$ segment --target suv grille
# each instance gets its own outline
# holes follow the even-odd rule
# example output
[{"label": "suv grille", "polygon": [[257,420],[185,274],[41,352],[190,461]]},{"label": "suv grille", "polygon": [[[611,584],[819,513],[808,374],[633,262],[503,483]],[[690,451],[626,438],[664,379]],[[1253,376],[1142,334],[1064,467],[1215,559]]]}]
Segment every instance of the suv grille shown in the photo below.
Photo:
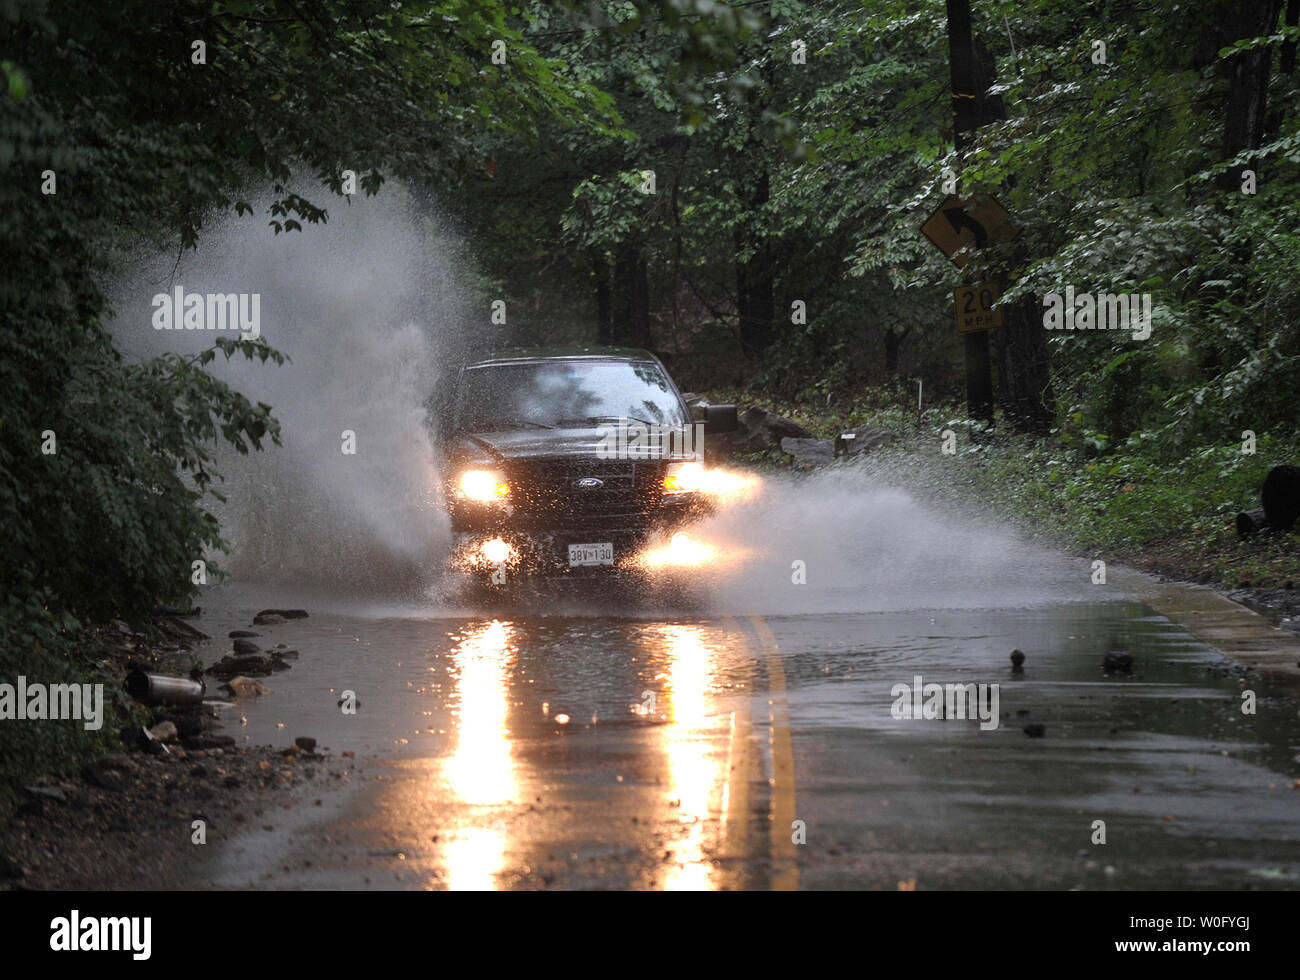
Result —
[{"label": "suv grille", "polygon": [[[656,461],[629,461],[589,459],[536,460],[513,465],[511,479],[516,517],[548,527],[563,527],[575,522],[582,523],[591,518],[630,518],[633,524],[649,518],[662,492],[662,464]],[[580,480],[600,480],[599,486],[579,486]]]}]

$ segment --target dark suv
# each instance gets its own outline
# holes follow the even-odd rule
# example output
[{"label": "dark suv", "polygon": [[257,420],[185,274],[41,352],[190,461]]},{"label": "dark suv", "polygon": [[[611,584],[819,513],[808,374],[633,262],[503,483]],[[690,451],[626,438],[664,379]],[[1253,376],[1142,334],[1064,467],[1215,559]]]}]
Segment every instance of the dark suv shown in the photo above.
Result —
[{"label": "dark suv", "polygon": [[711,510],[703,485],[703,434],[731,431],[736,427],[735,406],[700,406],[693,414],[661,362],[647,351],[611,348],[507,351],[462,365],[441,414],[440,439],[446,504],[458,539],[455,563],[498,585],[514,575],[608,576],[637,569],[646,550]]}]

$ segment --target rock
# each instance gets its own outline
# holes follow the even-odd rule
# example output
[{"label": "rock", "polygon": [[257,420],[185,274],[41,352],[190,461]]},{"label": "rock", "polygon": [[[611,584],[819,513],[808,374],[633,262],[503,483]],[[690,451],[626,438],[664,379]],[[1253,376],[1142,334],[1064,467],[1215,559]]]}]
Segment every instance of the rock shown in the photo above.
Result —
[{"label": "rock", "polygon": [[261,648],[249,639],[234,639],[233,647],[235,654],[241,655],[256,654],[260,652]]},{"label": "rock", "polygon": [[295,745],[299,748],[308,753],[314,753],[317,742],[315,738],[301,736],[295,738]]},{"label": "rock", "polygon": [[202,731],[204,722],[203,716],[197,713],[170,715],[160,720],[174,725],[179,736],[185,736],[198,734]]},{"label": "rock", "polygon": [[845,440],[845,448],[848,455],[858,455],[874,449],[883,447],[897,440],[899,436],[890,430],[882,428],[869,426],[861,426],[845,430],[845,434],[852,434],[854,438]]},{"label": "rock", "polygon": [[207,672],[225,679],[238,675],[267,676],[272,672],[273,667],[271,658],[263,654],[228,655],[209,668]]},{"label": "rock", "polygon": [[282,649],[278,647],[270,652],[273,658],[298,659],[300,656],[300,651],[293,649]]},{"label": "rock", "polygon": [[234,738],[230,736],[210,735],[200,735],[186,738],[182,740],[182,747],[191,750],[200,750],[234,748],[236,743]]},{"label": "rock", "polygon": [[94,765],[101,769],[122,772],[128,772],[136,769],[136,764],[127,754],[109,754],[95,761]]},{"label": "rock", "polygon": [[98,768],[92,765],[87,765],[82,768],[81,773],[82,778],[88,783],[99,788],[111,791],[118,791],[124,788],[125,783],[121,776],[115,772]]},{"label": "rock", "polygon": [[67,802],[67,797],[60,788],[56,786],[34,785],[27,785],[23,787],[24,791],[33,796],[44,799],[49,799],[58,802]]},{"label": "rock", "polygon": [[228,638],[234,639],[247,638],[256,638],[261,636],[261,634],[256,632],[245,630],[234,630],[228,633]]},{"label": "rock", "polygon": [[168,753],[168,749],[165,743],[152,734],[148,728],[140,728],[135,731],[136,743],[141,750],[152,755],[164,755]]},{"label": "rock", "polygon": [[1261,489],[1261,502],[1267,516],[1267,522],[1270,527],[1283,531],[1289,531],[1300,517],[1300,467],[1289,465],[1281,465],[1272,468],[1266,476]]},{"label": "rock", "polygon": [[155,617],[152,622],[160,631],[173,640],[191,641],[211,639],[208,635],[174,616],[167,615]]},{"label": "rock", "polygon": [[287,621],[284,617],[277,614],[258,613],[253,620],[253,625],[274,625],[283,623]]},{"label": "rock", "polygon": [[161,742],[168,742],[175,741],[178,736],[178,730],[176,725],[170,721],[164,721],[155,725],[148,730],[151,736]]},{"label": "rock", "polygon": [[1131,674],[1134,660],[1132,654],[1116,651],[1106,653],[1103,664],[1103,672],[1108,673],[1116,673]]},{"label": "rock", "polygon": [[273,693],[257,681],[245,676],[234,676],[223,687],[233,697],[261,696]]},{"label": "rock", "polygon": [[811,434],[796,422],[752,406],[738,416],[738,430],[718,437],[718,445],[733,453],[753,453],[779,446],[783,438],[809,438]]},{"label": "rock", "polygon": [[1235,519],[1235,523],[1238,536],[1243,539],[1269,529],[1266,512],[1261,508],[1238,513]]},{"label": "rock", "polygon": [[1034,738],[1041,738],[1045,736],[1045,725],[1040,723],[1032,723],[1027,725],[1023,729],[1024,733],[1029,737]]},{"label": "rock", "polygon": [[308,614],[305,610],[299,609],[266,609],[259,612],[256,616],[277,616],[281,617],[285,620],[293,619],[308,618]]},{"label": "rock", "polygon": [[811,467],[830,463],[834,457],[834,448],[832,440],[811,438],[784,437],[779,440],[782,451],[793,457],[800,466]]}]

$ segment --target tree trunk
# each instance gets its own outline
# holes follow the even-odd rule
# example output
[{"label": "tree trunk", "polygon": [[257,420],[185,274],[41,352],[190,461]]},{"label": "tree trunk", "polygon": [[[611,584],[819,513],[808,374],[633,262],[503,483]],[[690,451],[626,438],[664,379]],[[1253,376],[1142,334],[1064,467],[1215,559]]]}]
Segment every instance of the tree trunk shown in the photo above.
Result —
[{"label": "tree trunk", "polygon": [[597,342],[601,345],[608,345],[613,343],[613,322],[612,318],[610,273],[608,259],[602,251],[592,250],[590,254],[595,281],[597,310]]},{"label": "tree trunk", "polygon": [[[1230,85],[1225,107],[1223,145],[1224,159],[1231,159],[1243,151],[1261,146],[1265,127],[1268,85],[1272,62],[1272,46],[1262,46],[1231,57],[1226,64]],[[1220,19],[1226,30],[1224,46],[1237,40],[1272,34],[1281,11],[1282,0],[1232,0],[1220,9]],[[1243,169],[1253,169],[1253,165],[1232,167],[1219,178],[1219,187],[1226,192],[1240,192]]]},{"label": "tree trunk", "polygon": [[[1031,295],[1005,311],[1005,326],[997,335],[1000,394],[1004,411],[1016,431],[1047,433],[1054,422],[1055,404],[1051,380],[1050,354],[1037,299]],[[976,127],[1006,118],[1002,97],[986,95],[996,80],[995,62],[987,48],[972,37],[969,0],[947,0],[956,149],[963,151]],[[992,420],[992,397],[988,366],[990,359],[987,333],[965,335],[967,370],[968,409],[973,416]]]},{"label": "tree trunk", "polygon": [[[954,147],[959,155],[966,149],[971,135],[984,121],[983,97],[984,89],[979,83],[972,40],[970,0],[946,0],[946,6],[954,130]],[[994,412],[988,331],[963,334],[967,413],[991,426],[994,420]]]},{"label": "tree trunk", "polygon": [[1017,431],[1045,435],[1053,427],[1055,399],[1051,379],[1050,356],[1041,316],[1041,306],[1032,294],[1005,310],[1005,327],[998,333],[999,361],[1004,367],[1004,381],[1001,401],[1008,420]]},{"label": "tree trunk", "polygon": [[621,246],[616,256],[613,295],[611,306],[613,322],[610,333],[613,343],[646,348],[652,347],[649,310],[648,267],[639,245],[634,243]]},{"label": "tree trunk", "polygon": [[885,359],[885,370],[887,375],[892,376],[897,373],[900,346],[904,337],[903,333],[887,329],[884,333]]},{"label": "tree trunk", "polygon": [[[745,232],[743,228],[737,228],[735,239],[737,254],[751,246],[754,252],[749,261],[736,261],[737,304],[741,345],[751,355],[761,355],[774,341],[774,272],[771,247],[765,241],[766,235],[759,231]],[[758,178],[748,201],[750,213],[756,212],[768,203],[770,191],[768,173],[763,169]]]},{"label": "tree trunk", "polygon": [[[1297,41],[1287,41],[1282,46],[1280,60],[1280,68],[1283,74],[1290,75],[1294,73],[1296,65]],[[1286,11],[1285,23],[1289,26],[1294,27],[1300,25],[1300,0],[1288,0]]]},{"label": "tree trunk", "polygon": [[638,253],[634,270],[633,285],[634,289],[633,298],[632,317],[630,322],[631,336],[634,345],[648,350],[654,347],[651,329],[650,310],[650,297],[648,273],[648,262],[644,255]]}]

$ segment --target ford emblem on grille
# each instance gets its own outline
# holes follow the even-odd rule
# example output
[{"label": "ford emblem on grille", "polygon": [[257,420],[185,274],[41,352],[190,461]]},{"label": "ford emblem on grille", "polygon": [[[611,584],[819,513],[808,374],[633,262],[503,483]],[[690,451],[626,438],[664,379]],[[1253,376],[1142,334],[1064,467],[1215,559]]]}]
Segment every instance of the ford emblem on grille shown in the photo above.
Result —
[{"label": "ford emblem on grille", "polygon": [[604,481],[591,477],[584,477],[573,482],[574,488],[587,489],[596,489],[604,486]]}]

